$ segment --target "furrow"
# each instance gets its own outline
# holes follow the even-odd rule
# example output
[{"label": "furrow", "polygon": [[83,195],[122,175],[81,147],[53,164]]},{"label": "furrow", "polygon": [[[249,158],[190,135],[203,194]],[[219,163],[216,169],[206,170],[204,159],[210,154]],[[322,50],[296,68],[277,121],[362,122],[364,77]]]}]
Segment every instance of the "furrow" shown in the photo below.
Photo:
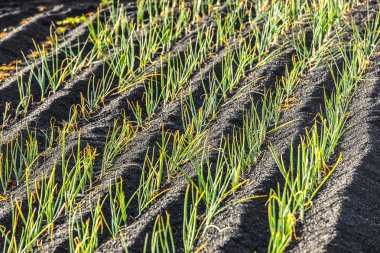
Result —
[{"label": "furrow", "polygon": [[[198,243],[198,248],[206,244],[205,251],[210,252],[250,252],[254,251],[261,252],[265,252],[269,241],[270,233],[267,218],[267,208],[265,205],[267,198],[261,198],[237,204],[227,209],[217,216],[212,224],[217,228],[209,228],[206,234]],[[330,72],[327,66],[323,66],[316,69],[305,74],[298,90],[295,95],[296,101],[292,107],[284,111],[279,124],[291,123],[272,134],[268,136],[268,142],[272,142],[275,150],[282,154],[289,152],[288,145],[292,140],[296,145],[299,141],[299,137],[303,132],[304,128],[311,125],[315,115],[319,112],[320,106],[323,102],[323,86],[328,90],[334,86]],[[239,192],[230,200],[232,203],[241,199],[253,196],[269,195],[269,190],[276,187],[277,182],[282,182],[281,175],[277,168],[273,158],[266,148],[264,149],[262,157],[258,163],[252,167],[249,176],[248,174],[249,181],[240,192]]]},{"label": "furrow", "polygon": [[[135,96],[134,89],[131,89],[111,101],[106,107],[102,109],[99,115],[94,115],[92,122],[82,127],[81,130],[82,134],[81,139],[93,147],[98,149],[101,154],[102,150],[109,129],[113,124],[113,120],[121,115],[121,109],[124,109],[125,102],[124,99]],[[163,110],[169,113],[160,113],[163,117],[159,116],[148,123],[150,129],[155,130],[148,130],[138,135],[133,141],[131,151],[127,152],[129,159],[134,160],[141,158],[137,164],[142,164],[147,147],[154,145],[158,138],[160,131],[161,122],[169,122],[173,116],[180,120],[180,102],[178,99],[175,103],[164,106]],[[125,162],[126,158],[122,157],[118,159],[120,163],[116,162],[115,166],[118,170],[109,174],[100,184],[100,188],[95,189],[90,195],[95,196],[99,194],[106,195],[108,190],[108,185],[101,183],[128,173],[129,167],[127,171],[124,164],[132,164]],[[34,173],[36,175],[50,171],[55,161],[57,161],[57,166],[60,167],[61,146],[54,149],[46,160]],[[195,87],[194,82],[199,91],[202,90],[201,80],[205,71],[210,71],[215,64],[220,61],[225,52],[220,54],[218,59],[213,59],[190,81],[191,87]],[[10,219],[10,213],[11,209],[10,202],[0,202],[1,207],[0,220],[6,225],[6,220]],[[25,199],[25,194],[26,188],[24,184],[7,193],[7,196],[21,197]],[[76,140],[75,138],[67,143],[66,154],[76,146]],[[56,238],[54,243],[58,248],[61,243],[59,238]],[[139,173],[133,173],[133,177],[139,181]],[[182,44],[178,45],[178,50],[182,50],[186,47]],[[181,124],[175,123],[171,124],[167,125],[178,126],[175,130],[177,130]],[[67,233],[63,232],[64,240],[67,240]],[[64,227],[68,224],[62,224],[63,231],[67,231]],[[61,234],[59,227],[55,232]],[[142,149],[136,149],[136,146],[140,146]],[[47,250],[51,250],[49,246]],[[44,250],[45,248],[40,249]]]},{"label": "furrow", "polygon": [[[55,94],[50,97],[41,104],[33,107],[32,111],[28,113],[26,117],[11,123],[3,132],[3,136],[8,136],[4,139],[11,139],[18,131],[26,129],[29,126],[37,127],[44,130],[50,126],[49,119],[53,117],[60,121],[66,120],[71,106],[81,103],[80,95],[81,91],[86,96],[88,82],[84,84],[87,75],[87,81],[96,68],[100,68],[100,65],[97,61],[96,66],[92,66],[84,71],[79,78],[73,78],[73,79]],[[107,98],[105,102],[106,106],[99,111],[91,115],[91,122],[95,122],[113,112],[124,110],[128,105],[127,101],[134,102],[142,97],[144,91],[143,86],[143,82],[138,82],[126,92],[119,94],[114,94]],[[13,102],[14,104],[12,108],[13,112],[19,100],[19,95],[13,91],[17,88],[17,77],[15,76],[4,85],[0,87],[0,98],[4,96],[4,99],[0,99],[0,108],[5,107],[5,103]],[[172,49],[167,52],[161,53],[164,57],[170,54],[175,55],[184,51],[191,42],[191,38],[197,33],[198,28],[191,31],[183,38],[176,42]],[[69,35],[67,40],[60,44],[60,48],[75,40],[77,36],[82,36],[87,33],[86,24],[81,24],[74,33]],[[157,56],[153,61],[155,63],[144,71],[140,76],[147,76],[160,70],[161,64],[156,60],[161,56]],[[28,66],[21,70],[19,75],[25,75],[30,69]],[[96,76],[100,79],[102,74],[101,70],[97,70]],[[82,80],[82,85],[75,85],[78,79]],[[56,110],[58,105],[60,105],[59,110]],[[38,93],[39,87],[35,87]],[[212,22],[209,19],[206,23]],[[105,64],[103,60],[101,64]],[[62,114],[60,112],[67,112]]]},{"label": "furrow", "polygon": [[18,8],[0,10],[0,33],[2,32],[6,33],[13,29],[25,18],[33,16],[38,13],[37,7],[36,9],[35,6],[30,6],[29,10],[24,11]]},{"label": "furrow", "polygon": [[[90,193],[91,197],[87,205],[96,198],[105,196],[108,192],[108,182],[116,178],[122,177],[127,185],[133,185],[136,190],[139,183],[141,172],[141,168],[148,148],[154,146],[157,141],[161,138],[161,130],[163,126],[166,131],[172,132],[182,129],[181,116],[181,102],[180,100],[181,94],[183,99],[189,99],[189,91],[200,100],[203,93],[202,81],[214,67],[215,65],[219,64],[229,49],[224,49],[219,53],[217,57],[210,59],[200,71],[194,75],[182,92],[174,102],[163,106],[153,119],[148,119],[146,126],[146,130],[140,131],[129,146],[130,147],[126,152],[116,159],[114,166],[116,169],[109,172],[98,184],[99,186]],[[92,123],[87,127],[83,127],[83,133],[96,133],[100,131],[104,134],[112,126],[114,117],[121,115],[117,113],[123,106],[119,107],[120,103],[125,105],[125,97],[124,101],[118,97],[115,101],[111,101],[109,105],[105,107],[97,118],[103,122],[107,122],[108,128],[103,124],[99,127],[97,122]],[[66,233],[68,226],[67,222],[57,227],[56,232],[57,237],[52,244],[44,246],[38,250],[49,251],[52,249],[62,249],[66,247],[67,243],[67,238]],[[184,179],[183,184],[178,182],[182,187],[175,186],[174,189],[178,189],[183,190],[186,181]],[[88,215],[88,209],[84,208],[83,215]],[[179,192],[167,193],[177,197]],[[143,236],[145,236],[146,229],[143,231]],[[174,199],[169,198],[171,202]],[[143,229],[149,228],[144,226]],[[132,169],[133,173],[130,173]]]},{"label": "furrow", "polygon": [[336,153],[343,153],[343,161],[337,168],[314,200],[312,208],[307,212],[304,219],[300,225],[299,238],[290,247],[290,252],[307,252],[311,251],[326,252],[380,252],[380,174],[378,169],[380,165],[379,155],[380,151],[380,99],[380,73],[378,69],[380,62],[379,55],[373,61],[372,72],[360,82],[350,106],[350,117],[347,122],[349,128],[342,136],[340,145]]},{"label": "furrow", "polygon": [[[64,6],[57,6],[48,12],[44,13],[40,13],[30,18],[29,22],[21,25],[10,32],[3,38],[0,41],[0,48],[2,52],[0,59],[0,64],[5,64],[17,58],[21,58],[22,56],[21,51],[27,50],[33,46],[32,38],[34,37],[36,41],[45,39],[45,38],[48,33],[44,34],[42,28],[44,27],[43,23],[51,20],[50,15],[53,12],[62,11]],[[18,47],[17,41],[21,42]],[[49,30],[49,25],[46,30]]]},{"label": "furrow", "polygon": [[[198,244],[198,249],[202,249],[208,252],[251,252],[252,250],[256,252],[266,252],[271,234],[270,233],[268,221],[268,208],[266,207],[267,197],[263,197],[249,202],[241,203],[226,210],[214,220],[213,227],[209,229],[205,237],[200,240]],[[314,119],[323,107],[324,103],[324,89],[328,97],[334,87],[334,82],[329,69],[326,65],[308,72],[307,75],[301,78],[302,84],[295,95],[296,102],[292,108],[285,111],[282,116],[281,122],[285,124],[289,122],[292,124],[285,126],[268,138],[268,142],[272,142],[274,150],[285,157],[289,157],[289,142],[296,146],[300,143],[300,136],[304,134],[304,128],[309,127],[313,124]],[[250,181],[244,188],[244,189],[230,200],[233,203],[243,199],[255,196],[268,196],[271,189],[277,189],[277,186],[284,183],[283,177],[278,169],[273,157],[269,152],[265,152],[262,158],[257,164],[253,166],[249,177]],[[338,61],[338,66],[342,65]],[[315,251],[311,247],[309,250]],[[284,163],[288,164],[289,160]]]},{"label": "furrow", "polygon": [[[141,92],[142,87],[136,86],[119,95],[114,98],[98,113],[92,116],[90,121],[81,126],[82,140],[94,147],[101,153],[103,148],[108,131],[113,125],[115,119],[121,116],[122,110],[126,109],[126,99],[133,99],[137,92]],[[4,139],[10,139],[19,131],[25,130],[32,121],[40,127],[49,127],[50,121],[47,114],[63,112],[61,107],[58,112],[50,108],[48,104],[37,108],[38,112],[34,112],[26,119],[20,121],[17,125],[17,131],[13,126],[10,130],[2,132]],[[43,173],[50,171],[55,161],[60,165],[60,157],[63,150],[58,146],[50,152],[50,153],[43,164],[33,173],[37,176]],[[198,89],[201,90],[200,80],[205,71],[210,71],[212,67],[218,60],[213,58],[208,65],[197,75],[193,79],[190,83],[198,83]],[[67,87],[50,99],[50,101],[54,102],[58,107],[61,102],[61,97],[67,97],[72,93],[70,87]],[[4,212],[0,212],[0,220],[4,221],[8,219],[10,214],[10,202],[0,202],[0,209]],[[7,196],[12,196],[25,198],[25,194],[26,187],[22,185],[14,188],[7,192]],[[189,36],[197,31],[193,31],[187,36],[178,42],[176,46],[172,49],[172,53],[183,51],[191,36]],[[150,121],[148,125],[153,129],[158,129],[162,122],[167,120],[159,117]],[[76,146],[77,138],[73,138],[67,142],[66,154],[69,155],[70,151]],[[167,105],[165,110],[170,111],[172,107],[176,108],[174,114],[179,115],[180,101],[176,101],[175,105]],[[80,79],[73,82],[69,85],[74,86],[86,79],[84,73]],[[152,66],[146,71],[156,71],[160,66]],[[143,142],[148,139],[144,133],[141,134]],[[169,120],[173,112],[167,115]],[[152,131],[146,131],[150,137]],[[220,60],[223,54],[223,52],[218,59]],[[146,152],[145,148],[141,153]],[[142,142],[137,139],[137,143]],[[153,140],[152,144],[156,143]],[[158,127],[151,127],[154,125]]]},{"label": "furrow", "polygon": [[[237,100],[227,104],[222,108],[220,113],[210,127],[210,135],[208,145],[218,147],[221,137],[231,132],[234,126],[240,124],[241,119],[243,112],[251,103],[251,101],[258,101],[264,88],[271,88],[277,78],[282,75],[285,70],[285,65],[290,64],[292,51],[287,50],[284,56],[277,57],[270,63],[263,66],[258,69],[253,69],[239,85],[242,86],[255,80],[259,80],[245,90],[244,94],[240,96]],[[154,221],[158,214],[162,214],[166,210],[171,214],[171,225],[176,239],[176,245],[178,245],[178,250],[181,251],[181,243],[183,214],[182,212],[183,208],[184,194],[188,181],[181,176],[173,185],[169,192],[161,199],[152,205],[142,216],[137,218],[132,224],[125,229],[125,234],[122,239],[125,240],[126,244],[131,252],[139,252],[143,249],[145,236],[146,234],[151,232]],[[106,252],[110,247],[117,252],[122,251],[122,244],[120,239],[117,244],[114,240],[111,240],[102,246],[102,252]],[[195,179],[195,173],[189,164],[186,166],[189,176]],[[173,212],[173,210],[178,210],[178,212]]]},{"label": "furrow", "polygon": [[61,20],[69,16],[83,14],[81,9],[69,8],[64,5],[58,5],[53,7],[49,10],[43,13],[40,13],[32,17],[25,24],[21,25],[6,35],[6,37],[0,40],[0,48],[2,52],[0,56],[0,64],[5,64],[17,59],[22,59],[22,53],[20,52],[28,53],[28,49],[29,50],[33,48],[33,40],[38,43],[46,39],[46,37],[50,35],[50,26],[52,22]]},{"label": "furrow", "polygon": [[74,78],[69,82],[65,84],[63,88],[56,93],[47,98],[40,106],[36,106],[36,108],[29,113],[26,117],[22,118],[9,126],[3,133],[4,139],[11,140],[18,133],[27,129],[28,128],[45,129],[49,128],[51,119],[54,118],[61,125],[64,121],[68,120],[71,106],[80,103],[81,93],[84,95],[87,90],[89,77],[95,74],[96,75],[100,76],[102,72],[102,63],[99,62],[94,64],[83,72],[80,76]]},{"label": "furrow", "polygon": [[[281,252],[380,252],[380,41],[380,0],[329,1],[325,0],[254,1],[186,0],[100,0],[0,0],[0,190],[0,247],[3,251],[54,252]],[[55,44],[48,36],[57,34]],[[76,16],[86,14],[87,21]]]},{"label": "furrow", "polygon": [[[7,78],[0,80],[0,109],[4,110],[6,103],[11,103],[11,108],[13,112],[20,100],[19,93],[17,92],[18,88],[18,79],[22,76],[27,77],[32,68],[36,67],[39,68],[41,64],[39,60],[37,62],[30,65],[23,66],[19,66],[18,72],[14,74]],[[77,38],[81,37],[86,36],[87,32],[87,23],[83,23],[74,29],[69,31],[65,36],[65,40],[62,41],[58,46],[58,48],[62,48],[75,42]],[[64,11],[65,15],[61,13],[54,19],[59,20],[66,16],[74,14],[78,15],[80,11],[81,12],[79,8],[78,10],[68,10]],[[42,32],[44,32],[44,36],[39,39],[44,41],[50,32],[49,28],[51,23],[49,21],[45,21],[46,30],[42,29]],[[32,84],[32,94],[36,95],[40,92],[37,84]],[[21,51],[17,51],[18,56],[12,56],[7,62],[18,59],[22,59]],[[28,39],[32,43],[27,49],[33,48],[32,37],[37,43],[38,39],[32,34]],[[46,14],[40,14],[46,16],[45,19],[51,19],[51,17]],[[21,50],[23,49],[13,47],[16,50]],[[55,7],[61,9],[64,7]],[[90,6],[88,9],[92,9]],[[0,43],[0,49],[1,47],[1,41]]]}]

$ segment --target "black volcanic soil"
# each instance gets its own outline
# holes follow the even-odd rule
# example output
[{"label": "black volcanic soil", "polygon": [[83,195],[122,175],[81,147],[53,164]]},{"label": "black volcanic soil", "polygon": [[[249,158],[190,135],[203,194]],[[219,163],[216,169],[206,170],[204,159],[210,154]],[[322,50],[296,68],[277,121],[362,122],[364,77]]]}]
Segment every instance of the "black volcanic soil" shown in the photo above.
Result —
[{"label": "black volcanic soil", "polygon": [[[373,58],[367,77],[360,83],[350,106],[349,128],[343,135],[337,153],[342,152],[343,161],[315,198],[312,208],[308,210],[303,221],[298,224],[297,235],[301,238],[293,241],[288,250],[294,252],[380,252],[380,71],[380,56]],[[193,74],[178,98],[174,102],[160,106],[157,114],[145,119],[144,127],[133,140],[126,152],[117,157],[112,171],[96,181],[97,187],[89,190],[83,201],[83,217],[89,217],[89,205],[100,196],[105,197],[108,192],[108,182],[112,179],[122,177],[127,184],[126,193],[130,195],[137,189],[146,152],[160,140],[162,127],[169,132],[181,131],[181,98],[187,101],[191,91],[197,107],[201,106],[203,91],[202,80],[214,69],[220,69],[221,60],[226,53],[226,49],[217,49],[213,56],[206,59],[200,70]],[[32,38],[41,43],[49,33],[51,22],[92,11],[96,8],[97,1],[52,1],[11,0],[0,2],[0,31],[15,26],[6,37],[0,39],[0,66],[21,58],[21,51],[27,51],[33,48]],[[266,198],[260,198],[228,208],[217,216],[212,224],[219,229],[211,228],[197,242],[195,249],[205,246],[203,252],[266,252],[270,235],[267,215]],[[100,236],[100,252],[123,252],[123,240],[131,252],[142,252],[146,233],[151,233],[156,216],[168,210],[171,214],[171,223],[179,253],[183,251],[182,245],[183,198],[188,181],[181,176],[164,187],[169,191],[151,204],[141,216],[137,215],[136,202],[131,205],[129,225],[124,231],[123,238],[113,239],[106,233]],[[305,73],[296,92],[294,105],[282,113],[280,123],[292,122],[267,137],[279,154],[288,154],[291,140],[296,146],[305,128],[313,125],[313,120],[323,104],[323,92],[331,93],[334,85],[328,66],[324,64]],[[242,112],[253,102],[260,101],[263,89],[273,89],[276,80],[285,74],[285,66],[290,66],[295,52],[290,46],[284,46],[280,55],[261,67],[250,69],[246,77],[237,84],[234,94],[248,83],[253,83],[242,91],[236,99],[230,99],[220,106],[218,116],[209,127],[210,132],[209,145],[218,146],[221,136],[230,134],[233,128],[242,126]],[[80,93],[86,91],[89,76],[94,75],[101,77],[103,62],[98,62],[67,82],[56,94],[52,95],[41,104],[34,105],[28,114],[13,121],[0,132],[3,137],[8,140],[14,137],[18,131],[25,131],[28,125],[46,130],[52,117],[56,118],[59,126],[67,120],[70,107],[80,102]],[[109,130],[124,110],[131,119],[132,113],[126,101],[139,101],[144,91],[142,82],[132,88],[121,94],[111,96],[104,107],[87,121],[81,121],[82,133],[81,140],[95,148],[101,153]],[[268,149],[265,144],[261,158],[251,169],[247,177],[249,181],[231,200],[236,200],[255,195],[264,195],[282,181],[282,177]],[[62,217],[54,230],[54,241],[45,240],[35,252],[68,252],[68,220]],[[0,81],[0,117],[7,102],[14,107],[18,102],[17,78],[13,75]],[[60,166],[62,147],[57,145],[34,172],[33,176],[50,172],[55,161]],[[11,219],[11,203],[3,200],[0,204],[0,223],[9,226]],[[190,36],[177,40],[169,51],[181,53],[190,42],[196,30]],[[20,185],[10,189],[6,196],[20,197],[25,202],[26,185]],[[86,36],[86,28],[83,24],[67,36],[73,40],[78,36]],[[74,137],[68,140],[65,152],[69,154],[78,142]],[[190,164],[183,167],[191,176],[195,177]],[[147,75],[159,68],[158,64],[146,69]],[[28,67],[22,66],[21,75],[29,71]],[[47,6],[43,12],[39,11],[37,5]],[[27,22],[20,25],[21,20],[31,17]],[[0,240],[0,248],[5,243]]]}]

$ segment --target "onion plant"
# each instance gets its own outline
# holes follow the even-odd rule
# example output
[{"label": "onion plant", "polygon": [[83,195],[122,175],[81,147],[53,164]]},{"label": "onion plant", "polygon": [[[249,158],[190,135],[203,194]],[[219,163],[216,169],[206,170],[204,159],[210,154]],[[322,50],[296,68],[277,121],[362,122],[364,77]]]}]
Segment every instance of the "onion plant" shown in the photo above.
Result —
[{"label": "onion plant", "polygon": [[[153,229],[150,242],[150,250],[149,252],[155,253],[156,252],[165,252],[169,253],[172,252],[172,253],[176,252],[175,248],[174,239],[170,223],[170,216],[168,212],[165,213],[165,219],[162,215],[158,215],[155,222]],[[148,243],[149,235],[148,233],[145,240],[144,249],[144,253],[148,251]]]},{"label": "onion plant", "polygon": [[106,140],[103,153],[102,168],[102,172],[105,172],[111,168],[113,164],[113,162],[117,155],[121,154],[122,152],[126,150],[127,146],[134,135],[135,131],[133,127],[126,117],[124,115],[121,125],[119,125],[119,121],[117,118],[114,122],[113,128],[109,130]]},{"label": "onion plant", "polygon": [[[91,217],[85,220],[82,218],[82,214],[78,211],[72,212],[69,216],[69,225],[70,223],[69,232],[70,252],[94,252],[98,248],[99,240],[99,234],[102,233],[103,221],[103,214],[102,209],[103,203],[99,198],[94,208],[93,206],[90,207]],[[74,237],[73,231],[77,231],[77,235]]]},{"label": "onion plant", "polygon": [[128,200],[125,194],[123,186],[123,180],[121,177],[118,182],[115,183],[115,193],[113,194],[112,186],[110,181],[109,189],[109,193],[108,197],[110,206],[111,218],[110,222],[107,222],[107,220],[104,216],[104,223],[112,237],[112,238],[116,238],[119,236],[122,226],[127,226],[128,216],[128,208],[130,204],[134,197],[133,194]]},{"label": "onion plant", "polygon": [[28,79],[25,83],[24,78],[24,77],[21,73],[21,75],[17,76],[17,80],[19,95],[20,100],[18,106],[16,110],[16,116],[20,113],[26,114],[31,103],[32,103],[33,97],[31,91],[31,89],[32,75],[30,74]]},{"label": "onion plant", "polygon": [[2,151],[2,147],[0,147],[0,180],[3,192],[5,193],[10,185],[17,185],[21,183],[24,176],[25,171],[29,170],[33,166],[37,166],[38,159],[40,155],[38,149],[37,135],[36,131],[27,130],[27,139],[22,134],[18,134],[14,139],[6,143],[4,152]]},{"label": "onion plant", "polygon": [[87,98],[82,105],[89,108],[90,112],[93,111],[97,110],[101,105],[104,105],[105,99],[107,97],[112,93],[113,89],[113,84],[115,77],[115,72],[111,71],[109,68],[107,71],[105,66],[103,66],[103,71],[102,78],[99,80],[95,81],[95,76],[90,77],[87,90]]},{"label": "onion plant", "polygon": [[161,142],[157,143],[158,155],[156,149],[148,150],[143,165],[139,188],[137,192],[137,196],[138,200],[140,213],[155,199],[167,191],[167,189],[160,192],[160,190],[164,184],[174,180],[177,175],[183,171],[181,167],[199,154],[205,147],[205,142],[207,138],[207,133],[196,135],[193,127],[189,127],[182,135],[177,131],[171,134],[163,131],[162,134]]}]

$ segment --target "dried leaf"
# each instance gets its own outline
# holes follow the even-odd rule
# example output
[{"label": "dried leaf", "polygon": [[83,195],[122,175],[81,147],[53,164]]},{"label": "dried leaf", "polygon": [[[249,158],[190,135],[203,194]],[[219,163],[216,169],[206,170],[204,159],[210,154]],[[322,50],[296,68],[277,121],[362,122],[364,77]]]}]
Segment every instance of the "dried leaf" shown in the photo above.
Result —
[{"label": "dried leaf", "polygon": [[41,12],[45,11],[46,10],[46,6],[40,6],[42,5],[38,6],[37,7],[38,11]]},{"label": "dried leaf", "polygon": [[10,76],[10,74],[6,73],[0,72],[0,80]]},{"label": "dried leaf", "polygon": [[21,24],[26,24],[34,17],[29,17],[22,19],[20,23]]}]

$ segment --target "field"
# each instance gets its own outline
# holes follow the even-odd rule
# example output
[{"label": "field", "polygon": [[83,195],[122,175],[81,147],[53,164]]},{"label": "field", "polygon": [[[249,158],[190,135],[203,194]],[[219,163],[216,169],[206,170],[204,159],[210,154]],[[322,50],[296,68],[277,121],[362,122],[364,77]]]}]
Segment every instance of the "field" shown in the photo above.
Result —
[{"label": "field", "polygon": [[0,2],[0,249],[4,252],[316,252],[380,252],[380,1],[342,0],[186,0],[119,0],[57,1],[8,0]]}]

